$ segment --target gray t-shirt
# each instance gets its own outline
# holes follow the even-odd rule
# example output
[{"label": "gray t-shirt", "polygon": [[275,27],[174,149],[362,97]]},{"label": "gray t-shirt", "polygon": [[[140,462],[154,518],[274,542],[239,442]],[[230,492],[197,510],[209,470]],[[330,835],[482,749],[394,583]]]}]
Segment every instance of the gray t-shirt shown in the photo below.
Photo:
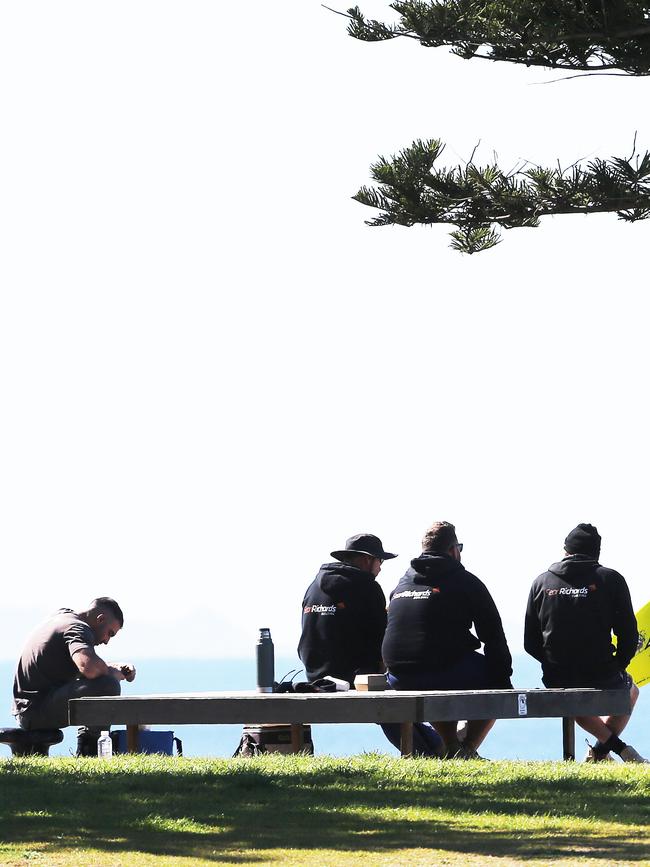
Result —
[{"label": "gray t-shirt", "polygon": [[78,617],[75,612],[67,608],[62,608],[38,627],[29,637],[17,665],[13,689],[14,699],[12,712],[15,716],[37,706],[47,693],[65,684],[79,676],[79,671],[72,658],[73,654],[80,650],[95,647],[95,636],[90,626]]}]

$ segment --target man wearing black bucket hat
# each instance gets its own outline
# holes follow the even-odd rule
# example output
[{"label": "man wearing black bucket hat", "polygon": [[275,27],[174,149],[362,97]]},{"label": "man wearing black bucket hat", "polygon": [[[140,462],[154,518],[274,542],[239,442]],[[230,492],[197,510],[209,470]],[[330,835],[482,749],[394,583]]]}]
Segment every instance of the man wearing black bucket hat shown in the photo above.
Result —
[{"label": "man wearing black bucket hat", "polygon": [[[364,533],[349,537],[344,549],[332,551],[330,555],[338,561],[324,564],[307,590],[302,605],[302,633],[298,648],[298,653],[310,682],[328,676],[348,681],[352,687],[356,674],[385,672],[381,650],[386,624],[386,600],[382,589],[376,580],[384,560],[393,559],[398,555],[384,551],[381,540],[376,535]],[[417,724],[414,728],[414,753],[426,756],[440,755],[442,744],[436,732],[426,724]],[[391,743],[399,749],[399,725],[381,726]]]},{"label": "man wearing black bucket hat", "polygon": [[396,558],[395,554],[384,551],[381,540],[373,534],[358,534],[348,539],[344,549],[330,552],[337,562],[323,564],[314,580],[306,591],[302,608],[302,635],[297,650],[310,682],[328,675],[353,683],[356,674],[381,672],[383,668],[381,646],[386,624],[386,601],[382,589],[376,580],[384,560]]},{"label": "man wearing black bucket hat", "polygon": [[[638,696],[638,689],[625,670],[637,648],[638,633],[628,587],[622,575],[599,564],[601,538],[596,528],[590,524],[581,523],[568,534],[564,542],[565,557],[533,581],[526,612],[524,644],[526,651],[542,663],[543,681],[548,688],[572,688],[629,689],[633,707]],[[589,750],[586,761],[600,761],[610,758],[610,750],[626,762],[647,762],[635,749],[621,741],[620,736],[630,717],[618,715],[605,718],[587,716],[575,718],[578,724],[598,740]],[[612,634],[616,636],[616,648],[612,642]]]}]

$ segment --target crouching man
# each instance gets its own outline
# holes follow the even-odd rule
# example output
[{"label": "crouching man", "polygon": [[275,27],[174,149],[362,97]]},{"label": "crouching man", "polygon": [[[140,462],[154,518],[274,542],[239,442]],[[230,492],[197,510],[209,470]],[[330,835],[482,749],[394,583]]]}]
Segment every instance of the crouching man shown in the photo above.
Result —
[{"label": "crouching man", "polygon": [[[582,523],[573,529],[565,539],[565,557],[533,581],[527,605],[524,642],[525,650],[542,664],[543,683],[549,688],[629,689],[632,708],[636,702],[639,690],[625,670],[636,651],[638,638],[636,621],[626,581],[617,571],[599,565],[601,538],[594,525]],[[624,762],[647,762],[633,747],[626,744],[620,737],[630,717],[626,715],[616,715],[605,718],[586,716],[576,718],[576,722],[597,740],[587,753],[586,761],[600,761],[610,758],[610,751],[616,753]],[[612,633],[618,640],[615,648],[612,642]]]},{"label": "crouching man", "polygon": [[[95,646],[108,643],[122,627],[124,620],[122,612],[116,601],[108,597],[99,597],[92,601],[87,610],[78,613],[64,607],[38,627],[28,638],[16,668],[13,691],[13,713],[21,727],[28,730],[61,728],[69,725],[68,716],[68,700],[89,696],[115,696],[120,694],[120,681],[133,681],[136,673],[133,664],[107,663],[95,653]],[[77,755],[96,755],[99,729],[79,729]]]}]

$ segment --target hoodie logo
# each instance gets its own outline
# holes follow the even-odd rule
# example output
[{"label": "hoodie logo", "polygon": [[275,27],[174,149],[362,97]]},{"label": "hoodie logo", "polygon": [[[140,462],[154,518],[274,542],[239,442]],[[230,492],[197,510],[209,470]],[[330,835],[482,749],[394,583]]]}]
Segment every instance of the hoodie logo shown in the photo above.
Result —
[{"label": "hoodie logo", "polygon": [[546,589],[546,595],[550,597],[555,596],[568,596],[574,598],[578,597],[581,598],[587,597],[590,592],[595,592],[598,587],[594,584],[580,588],[570,587],[552,588]]},{"label": "hoodie logo", "polygon": [[339,606],[335,605],[327,605],[317,604],[305,606],[303,610],[304,614],[334,615],[336,613],[337,607],[345,607],[341,602]]},{"label": "hoodie logo", "polygon": [[407,598],[417,600],[426,600],[434,593],[438,593],[440,592],[439,588],[432,588],[420,591],[406,590],[394,594],[392,598],[394,600],[403,598]]}]

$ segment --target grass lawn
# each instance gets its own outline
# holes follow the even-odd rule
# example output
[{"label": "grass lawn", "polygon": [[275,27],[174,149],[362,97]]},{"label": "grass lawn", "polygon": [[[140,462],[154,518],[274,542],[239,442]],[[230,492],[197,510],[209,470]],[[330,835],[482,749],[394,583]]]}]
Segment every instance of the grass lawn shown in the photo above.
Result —
[{"label": "grass lawn", "polygon": [[109,761],[69,758],[0,760],[0,864],[26,865],[172,865],[230,864],[371,865],[429,865],[600,864],[650,864],[650,766],[637,765],[403,760],[374,755],[343,759],[269,756],[252,759],[218,760],[121,755]]}]

